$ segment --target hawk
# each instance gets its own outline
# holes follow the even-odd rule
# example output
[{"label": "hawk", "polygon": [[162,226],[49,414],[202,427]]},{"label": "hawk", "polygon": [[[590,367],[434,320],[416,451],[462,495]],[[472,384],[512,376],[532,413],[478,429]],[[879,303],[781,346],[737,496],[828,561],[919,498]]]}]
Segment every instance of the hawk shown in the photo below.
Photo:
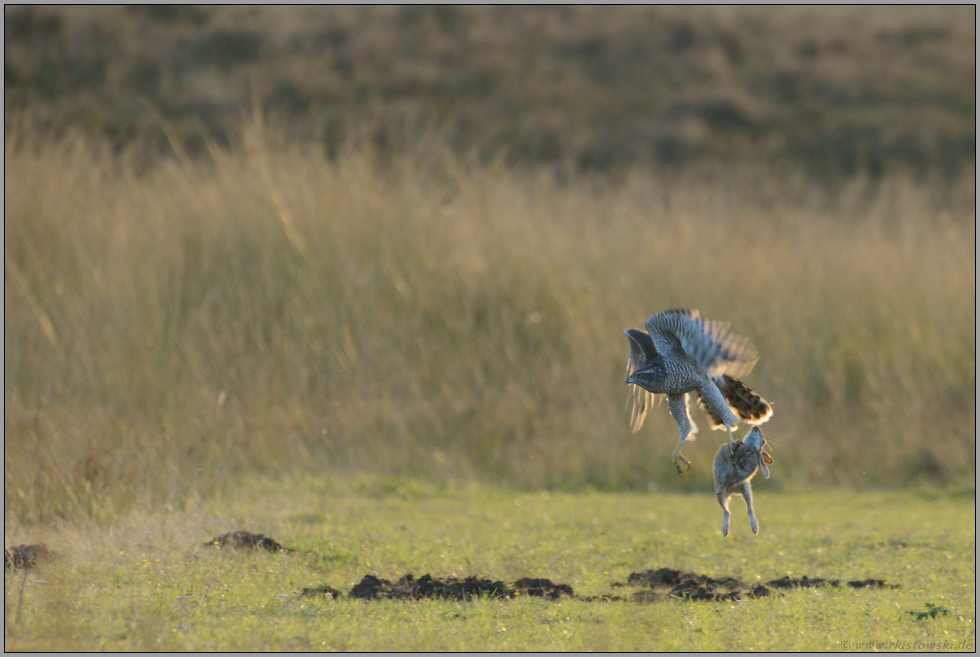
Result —
[{"label": "hawk", "polygon": [[690,468],[690,462],[679,452],[685,440],[693,440],[698,430],[690,416],[687,393],[697,391],[699,407],[705,412],[712,429],[727,429],[730,450],[734,445],[732,431],[741,420],[756,426],[765,422],[773,415],[770,404],[734,377],[749,373],[758,359],[757,353],[746,338],[730,333],[727,322],[701,318],[697,309],[666,310],[652,315],[645,322],[646,331],[628,328],[625,332],[630,341],[626,383],[634,386],[631,390],[631,429],[635,432],[640,429],[657,395],[667,394],[669,410],[680,430],[680,438],[672,458],[679,474],[683,474],[681,463]]}]

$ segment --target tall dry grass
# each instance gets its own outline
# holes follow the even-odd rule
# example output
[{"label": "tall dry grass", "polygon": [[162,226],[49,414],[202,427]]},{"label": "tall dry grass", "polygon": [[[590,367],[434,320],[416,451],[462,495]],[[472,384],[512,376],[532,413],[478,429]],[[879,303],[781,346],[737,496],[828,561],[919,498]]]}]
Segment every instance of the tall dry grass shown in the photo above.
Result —
[{"label": "tall dry grass", "polygon": [[774,180],[757,171],[729,172],[715,179],[657,178],[637,169],[614,183],[585,178],[558,182],[544,170],[516,171],[461,161],[439,146],[383,162],[367,148],[354,148],[334,162],[295,143],[280,143],[254,122],[233,150],[213,149],[207,162],[174,157],[138,178],[125,158],[80,137],[49,141],[27,132],[8,134],[5,150],[4,306],[5,518],[24,523],[77,514],[110,515],[129,505],[178,505],[252,474],[364,472],[437,478],[476,477],[521,486],[630,488],[649,484],[705,486],[719,435],[705,431],[686,451],[696,466],[680,485],[669,460],[677,430],[665,408],[655,410],[642,434],[630,435],[624,410],[625,327],[640,326],[651,311],[691,305],[754,339],[762,358],[746,382],[773,402],[776,417],[765,427],[775,457],[774,484],[899,485],[925,480],[947,485],[972,485],[975,469],[975,221],[972,210],[938,210],[933,189],[897,177],[876,188],[857,180],[837,198],[810,196],[806,182]]}]

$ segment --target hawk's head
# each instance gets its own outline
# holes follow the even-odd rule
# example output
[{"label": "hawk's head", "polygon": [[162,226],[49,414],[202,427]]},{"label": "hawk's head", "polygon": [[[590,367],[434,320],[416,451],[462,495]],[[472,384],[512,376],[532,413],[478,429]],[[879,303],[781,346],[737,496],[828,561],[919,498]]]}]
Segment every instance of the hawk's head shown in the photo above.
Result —
[{"label": "hawk's head", "polygon": [[652,392],[657,392],[653,388],[663,375],[663,360],[657,352],[650,335],[643,331],[635,329],[628,329],[624,332],[630,341],[630,349],[628,359],[628,375],[625,383],[637,385]]}]

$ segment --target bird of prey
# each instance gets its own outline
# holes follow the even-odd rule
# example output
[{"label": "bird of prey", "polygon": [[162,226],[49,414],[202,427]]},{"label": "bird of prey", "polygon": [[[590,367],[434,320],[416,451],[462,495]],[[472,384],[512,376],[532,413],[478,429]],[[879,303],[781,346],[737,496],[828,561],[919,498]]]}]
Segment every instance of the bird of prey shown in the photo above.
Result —
[{"label": "bird of prey", "polygon": [[631,390],[631,428],[635,432],[640,429],[657,395],[667,394],[668,407],[680,430],[680,438],[672,458],[679,474],[683,474],[681,463],[690,468],[690,462],[679,452],[685,440],[693,440],[698,430],[689,413],[687,393],[697,391],[699,405],[706,414],[712,429],[727,429],[730,449],[734,446],[732,431],[741,420],[753,425],[765,423],[772,415],[771,405],[735,377],[749,373],[758,359],[756,350],[749,345],[748,339],[731,333],[726,322],[702,318],[696,309],[666,310],[652,315],[646,321],[646,331],[628,328],[625,332],[630,341],[626,383],[634,386]]}]

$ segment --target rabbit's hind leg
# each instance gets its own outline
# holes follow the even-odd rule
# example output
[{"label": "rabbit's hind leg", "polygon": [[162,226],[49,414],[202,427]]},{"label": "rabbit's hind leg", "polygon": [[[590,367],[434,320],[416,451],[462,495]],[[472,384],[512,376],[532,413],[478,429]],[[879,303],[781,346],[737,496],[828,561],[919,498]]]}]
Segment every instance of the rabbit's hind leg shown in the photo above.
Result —
[{"label": "rabbit's hind leg", "polygon": [[728,503],[731,496],[731,493],[727,491],[718,492],[717,496],[719,503],[723,510],[723,517],[721,526],[723,537],[727,537],[729,531],[730,515],[730,511]]},{"label": "rabbit's hind leg", "polygon": [[741,494],[745,501],[747,508],[748,518],[753,534],[758,534],[759,528],[758,522],[755,516],[753,508],[753,501],[751,485],[749,481],[745,481],[741,486]]}]

